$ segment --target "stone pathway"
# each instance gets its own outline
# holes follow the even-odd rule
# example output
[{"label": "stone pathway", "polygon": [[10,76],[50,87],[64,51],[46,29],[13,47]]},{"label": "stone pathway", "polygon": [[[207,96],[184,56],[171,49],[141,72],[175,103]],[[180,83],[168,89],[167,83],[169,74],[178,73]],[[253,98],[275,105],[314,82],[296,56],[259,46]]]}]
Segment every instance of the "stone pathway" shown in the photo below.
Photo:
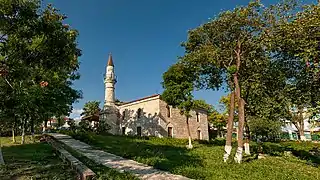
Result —
[{"label": "stone pathway", "polygon": [[138,162],[120,157],[110,153],[103,151],[94,149],[89,145],[80,141],[74,139],[67,135],[60,134],[54,133],[49,133],[47,134],[53,137],[57,140],[63,143],[72,148],[76,151],[90,159],[109,168],[113,168],[121,172],[126,171],[124,172],[129,172],[135,175],[141,179],[148,180],[188,180],[190,179],[179,175],[175,175],[168,172],[162,171]]}]

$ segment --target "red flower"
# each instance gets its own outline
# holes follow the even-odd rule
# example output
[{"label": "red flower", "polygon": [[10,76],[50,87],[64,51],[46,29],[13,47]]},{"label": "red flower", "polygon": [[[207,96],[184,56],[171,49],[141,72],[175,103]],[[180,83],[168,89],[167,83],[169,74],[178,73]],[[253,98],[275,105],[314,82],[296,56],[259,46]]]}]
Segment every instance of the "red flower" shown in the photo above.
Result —
[{"label": "red flower", "polygon": [[41,87],[44,87],[48,86],[48,82],[46,81],[41,81],[40,84]]},{"label": "red flower", "polygon": [[310,64],[308,60],[306,63],[307,68],[308,67],[310,67]]}]

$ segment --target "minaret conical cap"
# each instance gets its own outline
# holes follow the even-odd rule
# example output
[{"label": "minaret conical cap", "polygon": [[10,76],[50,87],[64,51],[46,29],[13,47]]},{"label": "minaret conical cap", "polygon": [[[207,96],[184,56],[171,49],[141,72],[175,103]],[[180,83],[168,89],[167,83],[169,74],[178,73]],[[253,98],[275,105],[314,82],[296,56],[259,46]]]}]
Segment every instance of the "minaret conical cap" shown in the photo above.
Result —
[{"label": "minaret conical cap", "polygon": [[114,66],[112,58],[112,54],[110,53],[109,52],[109,56],[107,65],[110,66]]}]

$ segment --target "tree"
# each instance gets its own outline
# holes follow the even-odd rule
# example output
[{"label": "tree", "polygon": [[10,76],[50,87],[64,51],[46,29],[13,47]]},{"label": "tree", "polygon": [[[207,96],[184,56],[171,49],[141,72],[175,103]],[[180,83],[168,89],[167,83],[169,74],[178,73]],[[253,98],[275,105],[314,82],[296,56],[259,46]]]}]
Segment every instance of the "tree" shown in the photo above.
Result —
[{"label": "tree", "polygon": [[208,122],[212,124],[213,127],[217,128],[217,131],[218,137],[222,137],[221,133],[226,126],[227,126],[227,122],[228,116],[224,114],[220,113],[216,110],[215,109],[210,113],[208,115]]},{"label": "tree", "polygon": [[[79,79],[79,75],[76,70],[79,68],[78,57],[82,54],[77,47],[76,39],[78,35],[77,31],[64,24],[63,21],[67,17],[57,12],[57,10],[50,5],[42,11],[40,11],[40,1],[36,0],[32,1],[24,1],[2,0],[0,10],[0,63],[2,68],[5,63],[8,72],[5,81],[0,82],[1,86],[9,93],[0,95],[10,101],[14,102],[13,106],[19,122],[22,122],[22,134],[24,140],[25,130],[27,125],[31,125],[31,131],[33,131],[33,126],[39,122],[50,117],[69,113],[72,109],[72,105],[77,99],[81,97],[81,92],[74,90],[71,86],[73,81]],[[1,107],[2,112],[8,112],[4,109],[12,108],[6,105]]]},{"label": "tree", "polygon": [[[268,34],[269,39],[272,43],[271,45],[271,49],[276,55],[290,58],[292,60],[298,60],[306,64],[307,67],[314,72],[314,75],[319,78],[319,72],[320,38],[318,26],[320,19],[320,3],[316,4],[311,4],[302,6],[301,4],[298,4],[296,0],[292,0],[291,2],[285,4],[287,9],[283,11],[284,6],[276,7],[270,10],[276,13],[271,14],[269,19],[272,23],[271,22],[270,30]],[[281,15],[279,19],[279,14]]]},{"label": "tree", "polygon": [[[255,67],[259,67],[261,63],[261,59],[265,59],[264,49],[260,38],[264,24],[260,12],[263,6],[258,2],[250,2],[248,6],[242,7],[238,7],[231,11],[226,11],[221,13],[209,22],[204,24],[197,28],[189,32],[188,41],[182,44],[186,48],[186,53],[183,59],[187,61],[191,65],[188,67],[197,67],[196,69],[200,78],[199,82],[213,88],[212,84],[220,86],[222,78],[224,81],[235,94],[239,106],[238,109],[239,124],[238,141],[238,147],[235,159],[239,164],[242,158],[243,140],[243,127],[245,119],[245,104],[241,90],[242,84],[245,83],[244,79],[248,78],[248,75],[253,75],[248,70],[248,66],[250,71]],[[226,144],[226,160],[229,155],[232,147]],[[229,121],[233,121],[233,111],[231,111],[229,115]],[[211,72],[204,71],[203,69],[211,69]],[[248,74],[245,76],[241,76],[244,74]],[[215,83],[211,82],[215,79]]]},{"label": "tree", "polygon": [[267,18],[270,23],[269,29],[266,33],[266,38],[269,43],[269,50],[273,55],[275,60],[279,62],[286,78],[286,81],[284,90],[280,92],[280,96],[284,96],[286,100],[285,108],[287,116],[283,119],[289,120],[295,125],[298,130],[299,137],[301,140],[305,140],[304,133],[304,113],[311,114],[320,112],[317,107],[319,100],[319,74],[320,36],[318,30],[318,25],[320,22],[320,4],[312,4],[304,6],[293,0],[281,6],[275,6],[269,9],[270,14],[268,18]]},{"label": "tree", "polygon": [[99,112],[100,112],[101,109],[99,108],[100,102],[101,101],[89,101],[85,103],[83,108],[83,112],[81,113],[81,117],[82,115],[87,116],[91,116],[95,115]]},{"label": "tree", "polygon": [[194,102],[192,93],[193,89],[193,81],[194,81],[193,77],[194,77],[192,72],[188,69],[184,68],[185,67],[181,64],[178,63],[173,65],[163,74],[163,81],[162,83],[164,90],[161,96],[162,99],[170,105],[179,109],[182,115],[186,116],[186,124],[187,126],[189,143],[187,147],[189,149],[193,148],[189,124],[190,112],[191,110],[194,106]]}]

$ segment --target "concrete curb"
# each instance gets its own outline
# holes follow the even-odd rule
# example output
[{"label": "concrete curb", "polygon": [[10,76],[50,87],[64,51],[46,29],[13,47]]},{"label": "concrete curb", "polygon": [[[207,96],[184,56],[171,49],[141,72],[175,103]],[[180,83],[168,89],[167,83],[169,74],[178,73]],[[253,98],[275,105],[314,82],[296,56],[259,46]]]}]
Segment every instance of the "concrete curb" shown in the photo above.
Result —
[{"label": "concrete curb", "polygon": [[77,178],[83,180],[94,179],[96,176],[96,174],[79,160],[73,156],[67,151],[58,145],[58,144],[51,136],[47,136],[46,139],[47,143],[51,145],[58,153],[58,154],[63,161],[66,161],[70,163],[73,169],[75,169],[78,173],[79,177]]}]

